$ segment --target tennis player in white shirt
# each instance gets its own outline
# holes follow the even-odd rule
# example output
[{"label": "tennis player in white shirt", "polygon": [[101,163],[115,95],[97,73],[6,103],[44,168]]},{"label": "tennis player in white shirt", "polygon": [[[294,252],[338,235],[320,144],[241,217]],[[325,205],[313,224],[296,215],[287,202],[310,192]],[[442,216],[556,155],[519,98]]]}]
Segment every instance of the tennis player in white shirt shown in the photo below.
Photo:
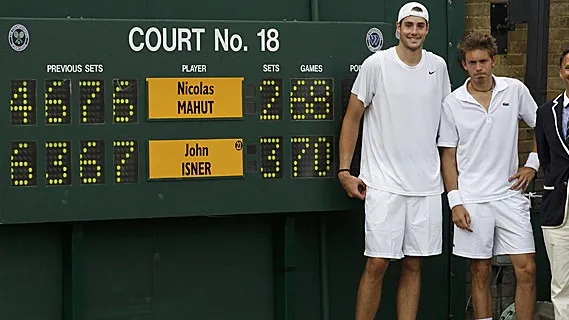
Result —
[{"label": "tennis player in white shirt", "polygon": [[[397,309],[398,319],[416,319],[419,302],[421,275],[421,258],[438,255],[442,252],[442,200],[443,186],[440,171],[440,159],[436,142],[443,99],[451,90],[447,67],[443,58],[422,48],[429,29],[429,15],[426,7],[416,2],[410,2],[401,7],[398,15],[396,37],[400,40],[398,45],[374,53],[364,60],[353,86],[350,101],[343,121],[340,142],[340,167],[338,177],[349,196],[365,200],[365,252],[367,262],[359,286],[356,309],[356,320],[373,320],[380,303],[383,277],[391,260],[400,260],[401,266],[397,295]],[[364,112],[360,177],[351,176],[349,169],[358,135],[360,121]]]},{"label": "tennis player in white shirt", "polygon": [[535,264],[534,259],[535,247],[532,226],[530,220],[530,200],[522,194],[534,177],[539,167],[536,143],[525,165],[518,169],[518,124],[521,119],[530,127],[535,128],[537,105],[524,84],[516,79],[492,75],[497,49],[495,39],[490,35],[475,31],[464,36],[458,47],[463,66],[470,76],[465,83],[444,99],[438,143],[441,148],[442,170],[454,224],[454,239],[453,254],[471,260],[472,280],[472,297],[476,319],[492,320],[492,309],[490,285],[491,258],[496,255],[509,255],[515,269],[516,281],[515,307],[518,320],[533,320],[535,307]]}]

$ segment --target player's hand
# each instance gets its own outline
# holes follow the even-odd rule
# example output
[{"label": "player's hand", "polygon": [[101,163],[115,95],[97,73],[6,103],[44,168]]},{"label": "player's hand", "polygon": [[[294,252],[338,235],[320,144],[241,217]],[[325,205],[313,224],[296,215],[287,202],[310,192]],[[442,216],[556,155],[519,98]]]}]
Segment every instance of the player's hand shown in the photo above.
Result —
[{"label": "player's hand", "polygon": [[532,168],[527,167],[523,167],[519,169],[517,173],[510,177],[508,181],[510,182],[516,179],[518,180],[515,183],[511,188],[513,190],[522,190],[522,192],[526,190],[529,185],[534,178],[536,174],[536,171]]},{"label": "player's hand", "polygon": [[364,182],[360,179],[351,175],[349,172],[341,172],[338,176],[339,180],[349,196],[353,198],[357,198],[361,200],[364,200],[366,193],[366,186]]},{"label": "player's hand", "polygon": [[471,225],[470,215],[466,209],[463,205],[458,205],[453,207],[452,212],[452,220],[453,222],[458,228],[466,230],[472,232]]}]

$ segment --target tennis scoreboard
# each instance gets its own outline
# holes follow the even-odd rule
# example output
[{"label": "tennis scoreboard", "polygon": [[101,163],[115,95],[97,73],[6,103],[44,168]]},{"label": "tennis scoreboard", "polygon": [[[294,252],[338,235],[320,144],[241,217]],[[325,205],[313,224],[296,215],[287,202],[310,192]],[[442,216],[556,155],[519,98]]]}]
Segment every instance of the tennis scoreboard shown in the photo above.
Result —
[{"label": "tennis scoreboard", "polygon": [[340,127],[353,83],[363,59],[392,43],[392,25],[380,23],[195,21],[58,19],[0,19],[0,31],[8,39],[0,47],[3,79],[0,88],[4,111],[0,115],[4,151],[0,156],[0,223],[11,223],[283,212],[333,211],[351,208],[355,203],[347,197],[336,178]]}]

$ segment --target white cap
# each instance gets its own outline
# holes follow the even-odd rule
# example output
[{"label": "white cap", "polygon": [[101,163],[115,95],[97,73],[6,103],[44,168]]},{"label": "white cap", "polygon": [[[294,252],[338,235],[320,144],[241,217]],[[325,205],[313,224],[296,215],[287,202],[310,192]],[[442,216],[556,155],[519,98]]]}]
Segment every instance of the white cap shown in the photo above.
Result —
[{"label": "white cap", "polygon": [[[416,2],[410,2],[405,4],[400,8],[397,21],[399,23],[405,18],[409,16],[415,16],[424,18],[428,24],[429,20],[429,15],[428,11],[426,7],[420,3]],[[396,29],[395,35],[398,40],[399,38],[399,34]],[[416,8],[421,10],[414,9]]]}]

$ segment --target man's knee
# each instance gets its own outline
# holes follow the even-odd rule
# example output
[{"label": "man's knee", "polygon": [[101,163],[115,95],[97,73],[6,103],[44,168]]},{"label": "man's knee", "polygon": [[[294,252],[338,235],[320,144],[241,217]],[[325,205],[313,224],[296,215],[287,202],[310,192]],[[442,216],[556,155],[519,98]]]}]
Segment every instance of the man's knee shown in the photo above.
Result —
[{"label": "man's knee", "polygon": [[389,260],[384,258],[373,258],[371,257],[367,259],[367,262],[365,267],[365,271],[369,276],[382,278],[389,264]]},{"label": "man's knee", "polygon": [[419,257],[404,257],[401,262],[401,266],[402,272],[404,272],[408,274],[418,274],[420,273],[421,265],[421,261]]},{"label": "man's knee", "polygon": [[535,261],[533,255],[523,255],[515,259],[514,268],[516,276],[516,281],[523,284],[532,284],[535,282],[536,270],[536,266]]},{"label": "man's knee", "polygon": [[491,270],[491,260],[471,260],[471,271],[473,280],[480,285],[484,285],[488,283],[490,278]]}]

